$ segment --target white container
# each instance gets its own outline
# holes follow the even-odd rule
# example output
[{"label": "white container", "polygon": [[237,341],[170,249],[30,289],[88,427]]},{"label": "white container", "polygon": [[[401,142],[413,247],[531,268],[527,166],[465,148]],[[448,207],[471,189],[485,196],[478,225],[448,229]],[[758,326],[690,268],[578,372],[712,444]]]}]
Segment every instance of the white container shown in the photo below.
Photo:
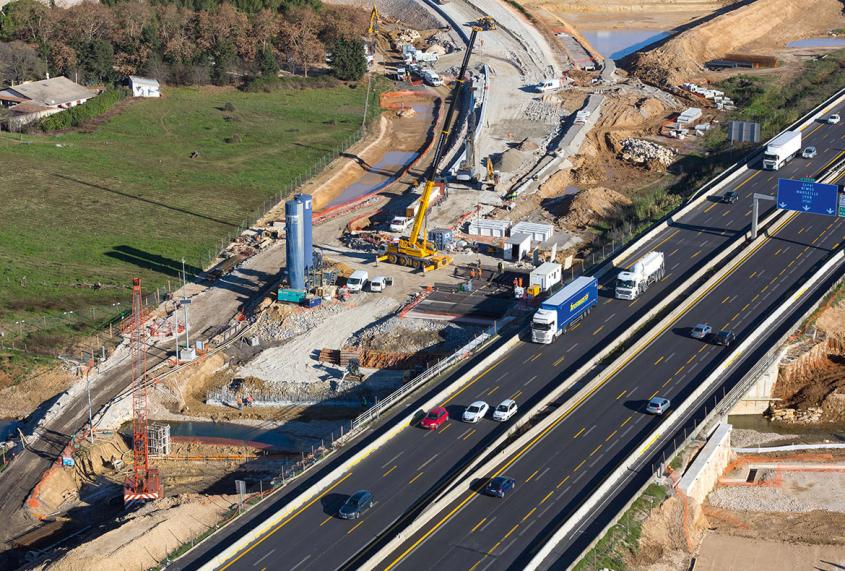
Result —
[{"label": "white container", "polygon": [[562,268],[561,264],[550,262],[545,262],[531,272],[529,278],[529,285],[538,285],[543,292],[547,291],[557,284],[561,282],[562,274]]}]

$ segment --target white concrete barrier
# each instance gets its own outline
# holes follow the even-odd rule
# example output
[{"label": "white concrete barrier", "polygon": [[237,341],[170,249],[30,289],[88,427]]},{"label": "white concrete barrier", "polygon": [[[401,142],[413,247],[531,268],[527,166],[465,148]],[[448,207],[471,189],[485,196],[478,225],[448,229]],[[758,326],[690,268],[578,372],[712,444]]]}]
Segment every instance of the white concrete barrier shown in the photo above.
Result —
[{"label": "white concrete barrier", "polygon": [[623,485],[623,480],[627,480],[636,469],[637,464],[645,460],[649,451],[665,435],[671,434],[678,426],[686,421],[685,414],[700,404],[699,399],[712,389],[725,372],[727,372],[742,355],[751,350],[759,338],[764,336],[774,324],[800,300],[802,296],[818,282],[824,279],[828,272],[845,258],[845,252],[841,249],[781,305],[742,342],[731,353],[696,389],[669,418],[668,422],[664,423],[655,431],[655,435],[644,443],[621,464],[604,482],[599,488],[548,541],[527,565],[526,570],[539,569],[544,560],[549,556],[556,546],[578,527],[595,509],[598,504],[610,493]]}]

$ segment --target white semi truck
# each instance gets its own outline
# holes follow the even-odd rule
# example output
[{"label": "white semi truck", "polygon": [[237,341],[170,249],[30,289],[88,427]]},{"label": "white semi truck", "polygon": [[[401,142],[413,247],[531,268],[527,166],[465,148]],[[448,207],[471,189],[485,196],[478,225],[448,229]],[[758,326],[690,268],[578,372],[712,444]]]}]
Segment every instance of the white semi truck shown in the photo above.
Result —
[{"label": "white semi truck", "polygon": [[615,295],[616,299],[634,300],[642,293],[646,291],[651,284],[663,278],[665,274],[665,258],[662,252],[651,251],[637,260],[629,269],[618,273],[615,288]]},{"label": "white semi truck", "polygon": [[801,131],[796,130],[794,131],[787,131],[776,137],[766,146],[763,158],[763,168],[767,170],[777,170],[800,152],[802,144],[802,137]]}]

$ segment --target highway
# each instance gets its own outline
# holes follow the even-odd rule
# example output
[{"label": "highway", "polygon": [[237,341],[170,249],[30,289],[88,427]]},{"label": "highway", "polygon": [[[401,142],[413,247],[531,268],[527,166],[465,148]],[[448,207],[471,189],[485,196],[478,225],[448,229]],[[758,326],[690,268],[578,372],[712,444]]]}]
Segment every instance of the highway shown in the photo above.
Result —
[{"label": "highway", "polygon": [[[659,444],[652,435],[665,418],[644,414],[645,403],[654,396],[664,396],[678,405],[723,361],[727,349],[689,337],[689,331],[696,323],[709,323],[715,331],[728,328],[736,333],[738,342],[783,303],[845,240],[845,221],[832,217],[790,213],[788,221],[743,258],[741,264],[650,340],[648,344],[535,439],[524,446],[483,479],[504,474],[517,480],[516,491],[502,501],[469,490],[386,560],[383,569],[523,569],[540,544],[536,537],[547,538],[638,446]],[[559,347],[565,350],[568,339]]]},{"label": "highway", "polygon": [[[272,530],[227,562],[222,569],[326,569],[357,565],[396,530],[407,524],[449,480],[450,475],[477,459],[478,454],[506,428],[488,418],[473,426],[456,420],[468,403],[481,398],[493,406],[506,398],[515,398],[523,411],[570,376],[598,350],[625,331],[659,299],[680,284],[750,225],[751,195],[755,192],[774,193],[777,177],[813,176],[844,153],[831,138],[841,142],[842,128],[815,122],[805,130],[806,144],[816,144],[820,154],[813,160],[796,159],[776,173],[750,170],[729,186],[740,193],[740,202],[730,205],[707,201],[651,240],[631,258],[655,248],[666,253],[667,277],[634,302],[611,299],[606,290],[590,316],[555,344],[544,346],[523,342],[443,402],[453,420],[432,433],[408,426],[383,447],[359,462],[316,499],[278,523]],[[513,470],[522,484],[538,469],[530,481],[535,486],[521,485],[512,500],[490,506],[484,501],[472,501],[411,553],[409,568],[428,568],[447,561],[470,567],[478,561],[478,549],[495,552],[504,546],[493,547],[511,528],[502,530],[506,517],[489,518],[489,510],[509,511],[511,520],[535,499],[528,492],[551,481],[552,463],[577,461],[572,465],[592,475],[610,463],[631,440],[652,428],[657,421],[640,416],[635,409],[654,392],[658,376],[625,386],[626,393],[601,390],[582,408],[591,412],[584,417],[577,410],[565,427],[577,426],[567,438],[575,447],[546,452],[542,460],[514,463]],[[718,358],[719,350],[700,344],[701,354],[688,363],[679,359],[689,340],[671,333],[666,340],[674,350],[653,359],[647,370],[677,372],[675,384],[659,387],[676,397]],[[339,520],[334,514],[346,498],[358,489],[369,489],[375,494],[376,505],[360,521]],[[241,536],[243,527],[218,537],[174,566],[181,569],[197,568]],[[800,256],[790,247],[766,258],[776,264],[793,256],[797,260],[778,282],[768,286],[773,292],[806,268],[822,250],[813,246]],[[734,318],[734,328],[744,327],[777,296],[772,293],[751,303]],[[554,513],[595,479],[573,475],[565,494],[558,490]],[[729,301],[704,313],[719,327],[722,312],[736,313],[743,305]],[[522,551],[507,542],[514,534],[527,543],[531,538],[526,520],[520,536],[517,529],[506,538],[508,548],[500,557],[514,559]],[[262,510],[262,518],[283,506],[291,497],[284,496]],[[628,411],[620,421],[602,416],[605,410]],[[574,394],[586,381],[575,384],[559,402]],[[476,549],[460,547],[467,536]],[[812,238],[817,227],[798,233]],[[603,285],[609,285],[615,277],[611,272]],[[604,440],[592,456],[600,435]],[[783,231],[789,233],[796,227],[794,222]],[[485,516],[488,520],[471,531]],[[748,263],[762,259],[754,255]],[[623,386],[614,379],[612,386]]]}]

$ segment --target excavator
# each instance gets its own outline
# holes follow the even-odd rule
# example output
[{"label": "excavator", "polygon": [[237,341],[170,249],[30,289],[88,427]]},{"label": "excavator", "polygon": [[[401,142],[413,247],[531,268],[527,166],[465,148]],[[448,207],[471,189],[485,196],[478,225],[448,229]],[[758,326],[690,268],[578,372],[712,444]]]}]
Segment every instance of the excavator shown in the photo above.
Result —
[{"label": "excavator", "polygon": [[451,263],[452,257],[437,251],[436,246],[425,237],[424,226],[428,208],[448,136],[456,107],[460,90],[465,80],[465,76],[474,43],[479,32],[494,30],[496,25],[492,17],[483,17],[471,25],[471,33],[468,44],[457,79],[452,89],[451,99],[436,146],[433,160],[429,168],[419,205],[409,237],[401,237],[398,242],[389,244],[377,258],[378,260],[410,267],[424,271],[439,269]]}]

